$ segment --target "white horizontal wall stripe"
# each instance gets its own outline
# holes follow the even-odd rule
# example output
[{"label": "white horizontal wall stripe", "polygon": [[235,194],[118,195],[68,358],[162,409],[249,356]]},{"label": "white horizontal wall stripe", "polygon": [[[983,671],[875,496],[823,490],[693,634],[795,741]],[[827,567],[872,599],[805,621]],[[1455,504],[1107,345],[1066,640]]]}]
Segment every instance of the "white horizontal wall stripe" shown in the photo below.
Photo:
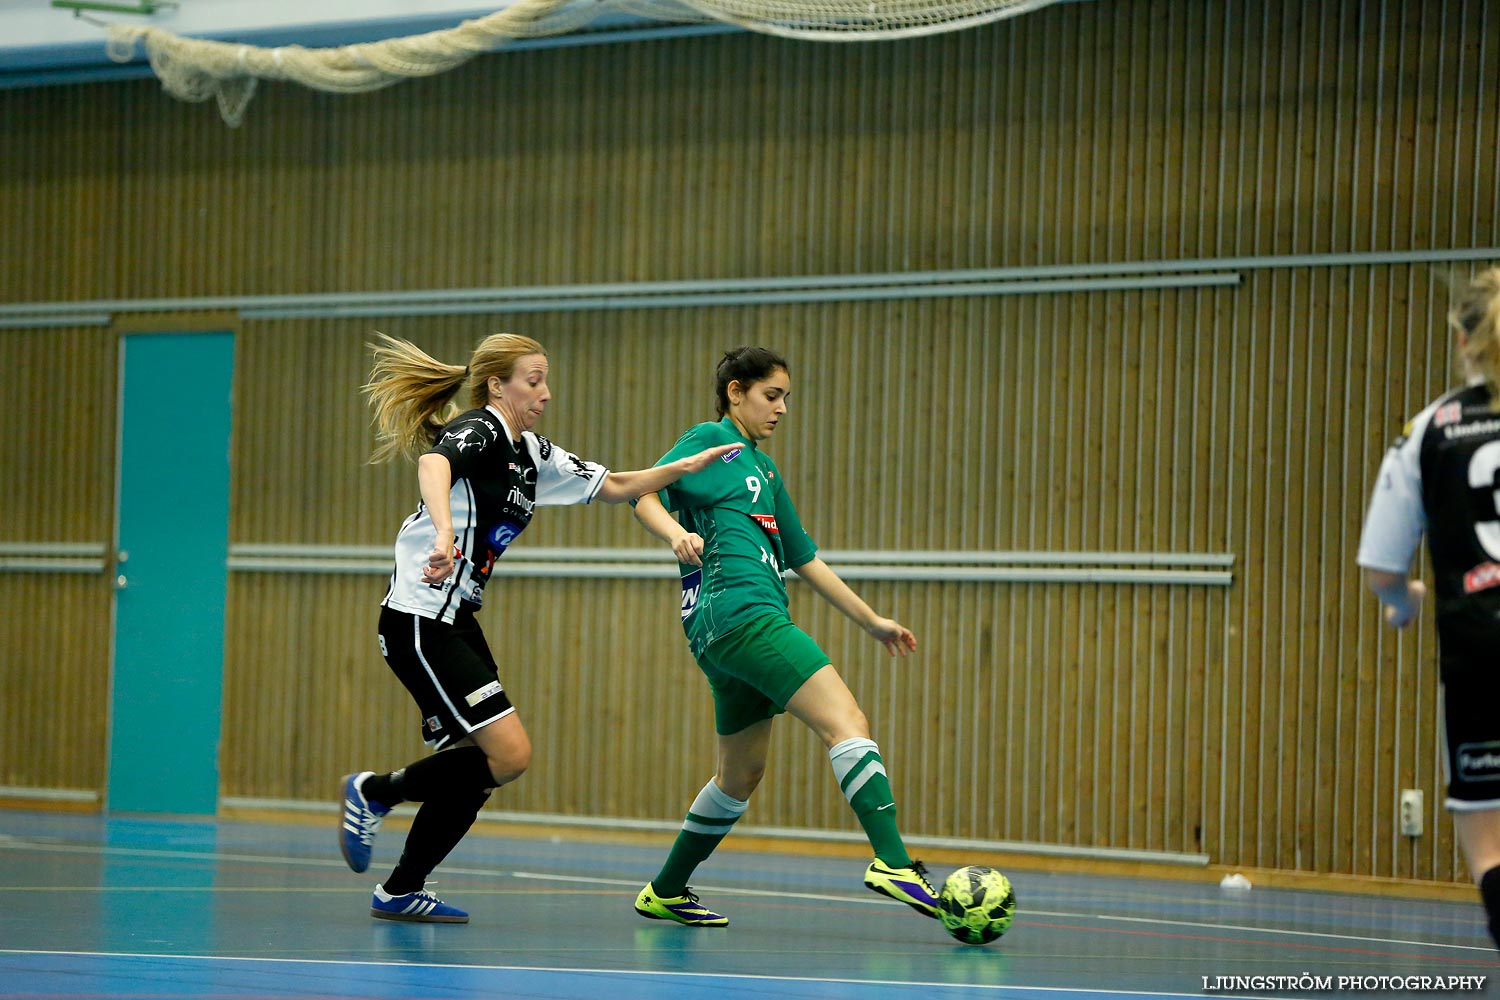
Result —
[{"label": "white horizontal wall stripe", "polygon": [[1109,278],[936,285],[906,285],[790,291],[759,291],[666,295],[646,295],[512,300],[493,298],[438,304],[377,304],[330,307],[295,307],[242,310],[243,317],[250,319],[347,318],[407,315],[419,316],[517,312],[588,311],[623,309],[694,308],[733,305],[772,305],[924,298],[946,298],[1174,288],[1239,286],[1239,275],[1190,275],[1132,278]]},{"label": "white horizontal wall stripe", "polygon": [[[909,550],[820,550],[819,556],[830,563],[969,565],[1084,565],[1233,566],[1236,556],[1230,553],[1033,551]],[[602,562],[674,562],[674,557],[666,547],[516,547],[507,550],[505,561]],[[299,559],[330,558],[384,560],[388,566],[392,553],[391,546],[294,545],[253,543],[231,544],[230,557],[265,557]]]},{"label": "white horizontal wall stripe", "polygon": [[0,546],[0,572],[23,573],[102,573],[106,567],[105,559],[106,545],[102,543],[54,542],[2,542]]},{"label": "white horizontal wall stripe", "polygon": [[50,542],[0,542],[0,556],[25,556],[42,557],[65,556],[103,556],[107,550],[106,543]]},{"label": "white horizontal wall stripe", "polygon": [[86,559],[64,558],[55,559],[12,557],[0,557],[0,572],[53,573],[100,573],[106,569],[104,559]]},{"label": "white horizontal wall stripe", "polygon": [[245,572],[270,572],[316,574],[345,574],[390,575],[393,565],[393,560],[337,559],[329,558],[247,557],[231,555],[228,560],[228,569]]},{"label": "white horizontal wall stripe", "polygon": [[1229,587],[1233,582],[1233,573],[1221,571],[1168,570],[1097,568],[922,567],[887,567],[851,565],[838,567],[838,574],[846,580],[869,581],[1047,583],[1125,583],[1167,585],[1173,584]]},{"label": "white horizontal wall stripe", "polygon": [[97,790],[0,785],[0,799],[24,799],[44,801],[94,802],[99,800],[100,794]]},{"label": "white horizontal wall stripe", "polygon": [[108,326],[113,320],[111,313],[58,313],[39,316],[22,315],[10,316],[0,316],[0,329],[29,329],[53,327],[79,327],[90,326],[97,327]]},{"label": "white horizontal wall stripe", "polygon": [[[854,581],[1057,583],[1119,583],[1230,586],[1233,582],[1232,572],[1182,569],[1136,569],[1093,567],[1053,567],[889,566],[841,564],[836,567],[842,579]],[[663,562],[532,562],[506,559],[496,563],[494,578],[517,578],[540,577],[564,579],[677,579],[677,567]],[[231,556],[228,562],[230,570],[249,572],[388,575],[391,570],[391,561],[306,559]]]},{"label": "white horizontal wall stripe", "polygon": [[[1226,570],[1194,570],[1195,566],[1230,567],[1235,555],[1216,553],[1042,552],[980,552],[829,550],[819,554],[847,580],[876,581],[1172,584],[1230,586],[1234,576]],[[667,550],[654,548],[540,548],[515,550],[497,564],[496,576],[568,578],[677,578],[675,561]],[[387,575],[391,570],[391,556],[384,546],[358,546],[244,544],[231,546],[227,568],[243,572]],[[0,572],[95,573],[106,570],[102,544],[3,543],[0,547]],[[67,557],[63,554],[90,553],[96,558]],[[1169,567],[1143,570],[1137,566]]]},{"label": "white horizontal wall stripe", "polygon": [[[703,294],[714,295],[744,291],[882,288],[967,284],[975,282],[1012,283],[1121,276],[1177,275],[1208,284],[1208,276],[1190,273],[1283,268],[1339,267],[1500,260],[1500,246],[1444,249],[1155,260],[928,271],[650,282],[368,292],[98,300],[0,304],[0,317],[36,317],[59,313],[241,310],[265,319],[272,310],[310,310],[307,315],[343,316],[335,307],[498,301],[635,298]],[[1238,284],[1237,275],[1217,284]],[[1156,285],[1131,285],[1119,287],[1175,287]],[[1057,284],[1052,291],[1073,290]]]},{"label": "white horizontal wall stripe", "polygon": [[[1199,867],[1208,865],[1211,859],[1205,854],[1093,847],[997,840],[904,836],[905,842],[913,846],[1111,860],[1160,863]],[[592,829],[673,832],[681,828],[682,820],[651,820],[581,816],[534,812],[492,812],[487,810],[480,813],[478,821],[502,824],[526,824],[576,827]],[[855,832],[768,826],[747,826],[740,823],[735,826],[735,835],[832,842],[864,842],[864,834]],[[326,801],[245,797],[221,797],[220,808],[293,812],[326,813],[335,808]],[[413,805],[396,806],[395,815],[415,814]]]},{"label": "white horizontal wall stripe", "polygon": [[[523,294],[507,294],[507,290],[478,290],[469,296],[434,299],[427,293],[371,293],[338,303],[308,301],[306,296],[254,297],[260,304],[239,298],[135,300],[105,306],[119,312],[210,310],[239,310],[243,318],[261,320],[481,314],[496,312],[551,312],[676,308],[745,305],[772,305],[930,298],[947,298],[1208,287],[1236,287],[1242,282],[1238,274],[1177,274],[1139,277],[1106,277],[944,284],[901,282],[815,289],[728,291],[693,293],[651,294],[643,284],[628,294],[604,296],[577,295],[568,286],[546,289],[525,289]],[[73,325],[74,314],[59,318],[53,311],[65,305],[76,310],[78,304],[41,303],[34,306],[0,307],[0,323],[13,327]],[[107,325],[111,315],[102,314],[102,321],[93,325]],[[551,297],[537,298],[539,292],[549,293]]]}]

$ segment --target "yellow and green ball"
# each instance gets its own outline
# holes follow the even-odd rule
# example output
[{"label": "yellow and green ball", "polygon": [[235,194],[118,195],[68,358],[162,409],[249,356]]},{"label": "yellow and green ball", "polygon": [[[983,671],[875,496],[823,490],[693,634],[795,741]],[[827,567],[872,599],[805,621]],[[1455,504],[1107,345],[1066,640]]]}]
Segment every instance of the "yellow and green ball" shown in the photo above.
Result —
[{"label": "yellow and green ball", "polygon": [[1016,907],[1015,893],[1007,877],[997,870],[982,866],[971,866],[958,869],[946,879],[939,894],[938,915],[945,929],[958,940],[966,944],[981,945],[995,940],[1005,933],[1011,925]]}]

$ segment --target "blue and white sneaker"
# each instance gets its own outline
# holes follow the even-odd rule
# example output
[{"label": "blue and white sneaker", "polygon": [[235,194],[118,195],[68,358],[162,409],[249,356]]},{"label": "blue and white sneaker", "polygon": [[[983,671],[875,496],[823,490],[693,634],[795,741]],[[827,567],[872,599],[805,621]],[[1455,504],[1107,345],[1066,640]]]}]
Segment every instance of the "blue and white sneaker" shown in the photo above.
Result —
[{"label": "blue and white sneaker", "polygon": [[374,891],[371,906],[371,916],[381,919],[416,922],[463,923],[469,922],[469,913],[445,903],[427,888],[399,896],[391,896],[384,891],[382,885],[377,885]]},{"label": "blue and white sneaker", "polygon": [[374,772],[367,771],[345,776],[343,784],[343,812],[340,830],[340,848],[346,862],[354,872],[361,873],[367,870],[370,864],[373,840],[390,808],[367,800],[362,792],[362,786],[366,778],[373,776]]}]

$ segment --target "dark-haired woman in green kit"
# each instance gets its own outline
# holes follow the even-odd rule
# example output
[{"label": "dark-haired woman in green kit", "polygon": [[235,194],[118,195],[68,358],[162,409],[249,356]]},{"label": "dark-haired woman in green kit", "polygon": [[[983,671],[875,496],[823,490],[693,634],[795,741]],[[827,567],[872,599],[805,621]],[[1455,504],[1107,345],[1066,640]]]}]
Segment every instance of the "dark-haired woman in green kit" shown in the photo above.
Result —
[{"label": "dark-haired woman in green kit", "polygon": [[868,887],[935,918],[935,894],[922,865],[909,857],[898,829],[891,786],[865,716],[825,652],[790,620],[783,571],[791,568],[819,594],[895,654],[905,655],[917,647],[910,629],[875,612],[816,555],[817,547],[805,532],[776,464],[760,449],[786,414],[791,381],[786,360],[762,347],[727,351],[716,369],[717,421],[692,426],[660,461],[666,463],[711,446],[735,443],[742,447],[635,504],[636,519],[677,554],[682,578],[682,619],[691,650],[712,689],[719,744],[717,772],[695,798],[664,866],[638,896],[635,907],[642,916],[704,927],[727,927],[728,919],[702,905],[686,883],[747,808],[749,797],[763,777],[773,719],[784,710],[806,724],[826,745],[837,781],[865,830],[875,854],[863,880]]}]

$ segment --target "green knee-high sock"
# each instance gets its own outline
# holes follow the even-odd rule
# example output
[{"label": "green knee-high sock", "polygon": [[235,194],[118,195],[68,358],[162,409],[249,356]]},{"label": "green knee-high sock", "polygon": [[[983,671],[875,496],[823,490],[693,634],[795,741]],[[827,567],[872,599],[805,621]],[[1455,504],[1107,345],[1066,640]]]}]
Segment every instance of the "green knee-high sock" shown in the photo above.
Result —
[{"label": "green knee-high sock", "polygon": [[867,738],[850,738],[829,749],[830,759],[841,788],[864,829],[876,856],[888,865],[899,867],[910,865],[911,861],[897,827],[895,802],[877,745]]},{"label": "green knee-high sock", "polygon": [[711,779],[697,795],[687,815],[666,861],[652,883],[657,897],[681,896],[693,871],[710,855],[748,806],[748,802],[732,798]]}]

